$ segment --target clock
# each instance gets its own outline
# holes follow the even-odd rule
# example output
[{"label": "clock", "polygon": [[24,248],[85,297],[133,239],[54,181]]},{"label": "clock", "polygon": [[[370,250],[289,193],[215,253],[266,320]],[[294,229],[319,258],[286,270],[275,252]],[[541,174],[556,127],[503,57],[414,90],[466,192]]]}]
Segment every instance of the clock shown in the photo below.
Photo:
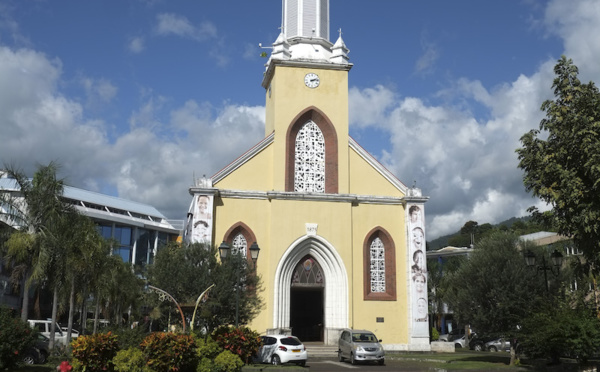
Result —
[{"label": "clock", "polygon": [[305,75],[304,81],[306,86],[310,88],[314,88],[318,87],[320,83],[320,79],[318,75],[314,73],[309,73]]}]

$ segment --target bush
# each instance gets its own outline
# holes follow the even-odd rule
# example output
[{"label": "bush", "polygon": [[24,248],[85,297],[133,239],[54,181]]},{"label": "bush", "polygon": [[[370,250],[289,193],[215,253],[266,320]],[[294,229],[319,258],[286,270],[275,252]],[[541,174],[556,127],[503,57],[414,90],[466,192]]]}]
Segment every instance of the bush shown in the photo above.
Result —
[{"label": "bush", "polygon": [[196,339],[197,348],[196,352],[199,358],[207,358],[213,360],[224,350],[216,341],[209,337],[210,338],[204,339]]},{"label": "bush", "polygon": [[222,372],[239,371],[244,364],[240,357],[232,353],[228,350],[224,350],[216,341],[211,338],[205,339],[197,339],[197,353],[199,361],[196,371],[199,372]]},{"label": "bush", "polygon": [[139,326],[133,328],[127,327],[116,327],[112,330],[113,334],[118,335],[119,345],[121,349],[139,348],[141,344],[145,337],[149,335],[149,332],[147,332],[146,328]]},{"label": "bush", "polygon": [[196,352],[196,346],[194,338],[192,336],[158,332],[151,334],[144,339],[141,345],[141,349],[149,367],[154,371],[158,372],[177,371],[181,372],[190,371],[194,371],[197,363]]},{"label": "bush", "polygon": [[131,348],[120,350],[113,359],[115,371],[124,372],[152,372],[146,365],[146,360],[141,350],[132,346]]},{"label": "bush", "polygon": [[260,336],[257,332],[253,331],[246,327],[239,327],[221,326],[213,332],[212,337],[223,349],[228,350],[239,356],[242,361],[246,364],[248,364],[252,356],[256,354],[262,343]]},{"label": "bush", "polygon": [[27,349],[32,346],[35,340],[35,333],[28,323],[22,321],[14,314],[12,310],[4,308],[0,308],[0,370],[3,370],[15,366],[22,358]]},{"label": "bush", "polygon": [[431,330],[431,335],[432,341],[438,341],[439,339],[439,333],[436,328],[433,327]]},{"label": "bush", "polygon": [[112,371],[114,366],[112,361],[119,349],[117,337],[110,332],[103,334],[102,333],[86,336],[80,336],[72,342],[72,355],[74,359],[74,365],[80,366],[87,372],[97,372]]},{"label": "bush", "polygon": [[215,358],[214,363],[215,367],[214,372],[235,372],[240,371],[244,364],[240,357],[234,354],[227,350],[224,350]]}]

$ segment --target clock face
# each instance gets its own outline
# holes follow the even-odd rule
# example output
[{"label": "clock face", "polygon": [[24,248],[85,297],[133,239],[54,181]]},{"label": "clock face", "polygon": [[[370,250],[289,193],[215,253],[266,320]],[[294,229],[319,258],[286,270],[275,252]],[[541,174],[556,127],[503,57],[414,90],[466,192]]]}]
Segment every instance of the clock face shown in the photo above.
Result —
[{"label": "clock face", "polygon": [[310,88],[314,88],[318,87],[320,83],[320,79],[318,75],[314,73],[309,73],[305,75],[304,81],[306,86]]}]

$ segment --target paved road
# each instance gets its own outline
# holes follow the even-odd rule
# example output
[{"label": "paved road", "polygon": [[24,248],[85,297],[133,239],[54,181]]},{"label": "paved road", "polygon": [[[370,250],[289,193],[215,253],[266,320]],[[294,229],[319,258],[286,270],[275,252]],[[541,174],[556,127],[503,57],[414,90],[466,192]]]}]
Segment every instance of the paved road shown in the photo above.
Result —
[{"label": "paved road", "polygon": [[391,360],[386,360],[386,364],[382,366],[375,364],[368,364],[352,365],[346,362],[341,363],[333,359],[322,359],[310,360],[310,358],[306,366],[310,368],[310,372],[350,372],[355,371],[366,372],[375,371],[379,372],[402,371],[410,372],[437,371],[444,371],[441,369],[431,368],[423,365],[419,366],[417,362],[413,363],[405,361]]}]

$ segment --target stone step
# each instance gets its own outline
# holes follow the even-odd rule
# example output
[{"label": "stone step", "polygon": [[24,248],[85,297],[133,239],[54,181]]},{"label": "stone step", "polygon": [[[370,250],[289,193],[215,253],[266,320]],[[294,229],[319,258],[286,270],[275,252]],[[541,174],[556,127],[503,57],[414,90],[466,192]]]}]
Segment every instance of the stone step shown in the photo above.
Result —
[{"label": "stone step", "polygon": [[316,357],[326,357],[337,358],[338,345],[325,345],[322,343],[304,342],[305,346],[308,352],[309,358]]}]

